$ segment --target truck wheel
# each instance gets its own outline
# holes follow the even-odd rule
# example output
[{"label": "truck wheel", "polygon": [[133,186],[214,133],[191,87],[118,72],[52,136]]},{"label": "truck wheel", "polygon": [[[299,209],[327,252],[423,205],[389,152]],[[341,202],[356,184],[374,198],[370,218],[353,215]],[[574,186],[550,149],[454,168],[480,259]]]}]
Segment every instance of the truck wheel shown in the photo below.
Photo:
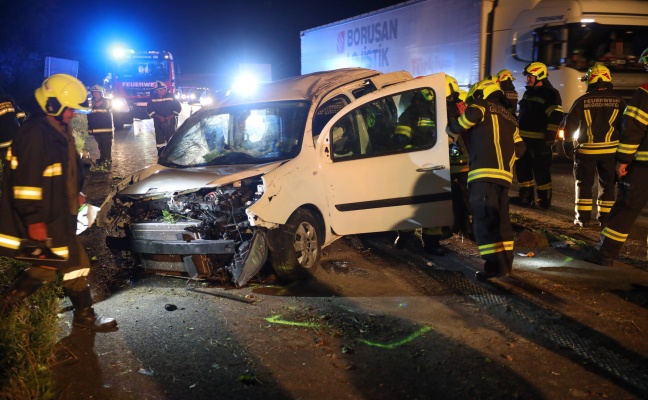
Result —
[{"label": "truck wheel", "polygon": [[115,130],[119,130],[123,129],[124,125],[123,121],[114,121],[114,126]]},{"label": "truck wheel", "polygon": [[321,230],[320,225],[310,212],[304,209],[298,209],[289,219],[286,224],[274,230],[269,231],[270,239],[272,243],[270,256],[273,269],[280,279],[289,280],[303,280],[309,278],[318,266],[321,253]]}]

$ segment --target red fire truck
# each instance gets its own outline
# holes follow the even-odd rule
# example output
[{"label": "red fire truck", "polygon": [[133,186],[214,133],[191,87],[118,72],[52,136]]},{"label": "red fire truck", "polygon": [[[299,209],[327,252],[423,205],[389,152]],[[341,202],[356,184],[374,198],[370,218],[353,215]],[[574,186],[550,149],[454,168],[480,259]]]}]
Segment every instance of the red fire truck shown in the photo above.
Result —
[{"label": "red fire truck", "polygon": [[147,119],[146,107],[150,92],[156,81],[164,82],[169,91],[173,94],[175,90],[175,68],[172,53],[165,51],[148,51],[118,50],[113,53],[113,60],[111,64],[111,70],[107,75],[105,84],[112,99],[113,112],[115,128],[120,129],[126,124],[132,124],[134,119]]}]

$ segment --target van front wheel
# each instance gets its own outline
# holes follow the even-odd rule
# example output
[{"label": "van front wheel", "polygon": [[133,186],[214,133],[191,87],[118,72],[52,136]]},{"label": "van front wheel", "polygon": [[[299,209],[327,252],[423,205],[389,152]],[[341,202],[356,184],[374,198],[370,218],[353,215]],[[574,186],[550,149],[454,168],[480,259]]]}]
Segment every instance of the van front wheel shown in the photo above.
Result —
[{"label": "van front wheel", "polygon": [[271,261],[273,269],[279,278],[286,280],[303,280],[309,278],[318,265],[321,254],[321,231],[318,222],[308,210],[298,209],[289,219],[286,224],[269,232],[271,244]]}]

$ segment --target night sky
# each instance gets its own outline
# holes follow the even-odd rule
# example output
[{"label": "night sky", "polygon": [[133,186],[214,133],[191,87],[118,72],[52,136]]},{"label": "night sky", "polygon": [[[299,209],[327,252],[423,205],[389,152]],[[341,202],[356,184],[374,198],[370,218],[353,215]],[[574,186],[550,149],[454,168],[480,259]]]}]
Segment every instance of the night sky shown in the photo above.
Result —
[{"label": "night sky", "polygon": [[[64,23],[59,24],[61,37],[69,38],[67,52],[80,60],[80,79],[94,80],[102,77],[110,47],[115,44],[121,44],[128,48],[143,50],[167,50],[172,52],[183,75],[202,74],[228,75],[237,69],[240,63],[271,64],[273,80],[300,74],[300,31],[305,30],[402,2],[395,0],[350,1],[346,0],[309,1],[285,0],[196,1],[142,0],[119,0],[103,1],[89,0],[64,10],[74,17],[63,19]],[[52,56],[67,57],[57,54],[57,43],[52,43]]]}]

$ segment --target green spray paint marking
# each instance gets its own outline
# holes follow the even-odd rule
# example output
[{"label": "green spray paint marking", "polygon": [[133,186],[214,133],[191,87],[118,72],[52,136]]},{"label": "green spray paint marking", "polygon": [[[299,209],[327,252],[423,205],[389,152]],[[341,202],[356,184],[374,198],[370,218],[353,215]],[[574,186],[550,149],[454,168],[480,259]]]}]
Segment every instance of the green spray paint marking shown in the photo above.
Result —
[{"label": "green spray paint marking", "polygon": [[410,342],[419,337],[425,333],[433,329],[431,326],[426,325],[417,331],[413,333],[404,339],[393,343],[385,344],[372,342],[364,339],[356,339],[362,343],[370,346],[388,349],[394,349]]},{"label": "green spray paint marking", "polygon": [[[373,342],[363,339],[355,339],[358,341],[369,346],[370,346],[388,349],[394,349],[411,342],[425,333],[430,331],[434,328],[428,325],[426,325],[402,340],[392,343],[386,344]],[[289,321],[281,319],[281,315],[276,315],[271,317],[265,318],[265,320],[271,323],[293,326],[315,328],[320,327],[320,324],[309,322],[299,322]]]},{"label": "green spray paint marking", "polygon": [[304,327],[315,328],[320,327],[320,324],[309,322],[299,322],[289,321],[281,319],[281,315],[276,315],[271,317],[265,318],[265,320],[271,323],[281,324],[284,325]]}]

